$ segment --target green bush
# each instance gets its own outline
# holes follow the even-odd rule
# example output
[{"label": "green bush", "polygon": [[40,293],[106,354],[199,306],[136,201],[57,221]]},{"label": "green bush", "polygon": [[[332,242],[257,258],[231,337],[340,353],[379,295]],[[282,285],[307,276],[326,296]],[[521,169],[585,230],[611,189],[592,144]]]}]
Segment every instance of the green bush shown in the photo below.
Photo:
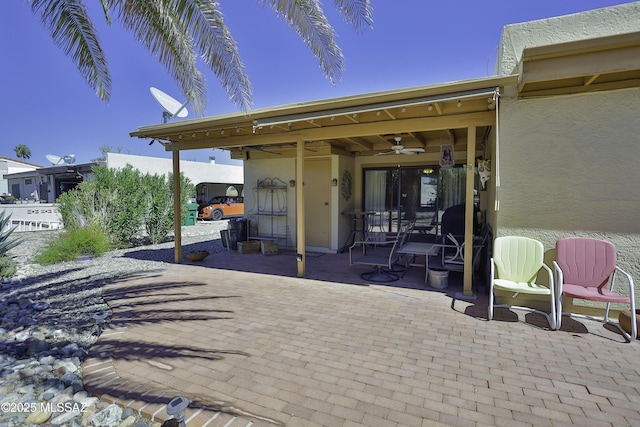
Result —
[{"label": "green bush", "polygon": [[[169,174],[167,178],[164,176],[146,174],[142,180],[143,186],[147,191],[145,195],[142,199],[142,203],[144,207],[143,220],[144,226],[151,243],[155,244],[160,242],[172,231],[174,222],[173,197],[173,175]],[[181,200],[187,200],[189,194],[193,194],[194,188],[182,174],[180,177]],[[181,207],[181,217],[184,218],[188,215],[188,205],[184,202]]]},{"label": "green bush", "polygon": [[[96,180],[83,182],[74,189],[62,195],[57,200],[64,225],[68,229],[93,225],[104,227],[114,247],[130,247],[145,230],[152,243],[160,242],[171,231],[173,224],[173,184],[171,176],[144,175],[130,166],[115,170],[100,166],[92,168]],[[188,211],[187,198],[193,191],[193,185],[181,175],[182,216],[186,216]]]},{"label": "green bush", "polygon": [[5,256],[0,256],[0,277],[10,277],[14,276],[17,271],[17,265],[15,261],[9,257]]},{"label": "green bush", "polygon": [[99,256],[111,249],[110,240],[107,234],[101,226],[94,225],[83,227],[75,227],[67,230],[57,239],[49,243],[42,252],[35,256],[35,262],[43,265],[74,260],[83,255]]}]

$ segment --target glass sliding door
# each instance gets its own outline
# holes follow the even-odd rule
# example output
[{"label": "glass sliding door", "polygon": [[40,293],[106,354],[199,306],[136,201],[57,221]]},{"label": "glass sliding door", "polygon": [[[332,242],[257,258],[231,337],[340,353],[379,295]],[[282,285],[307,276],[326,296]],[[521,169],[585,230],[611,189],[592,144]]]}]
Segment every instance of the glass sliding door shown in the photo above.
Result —
[{"label": "glass sliding door", "polygon": [[397,169],[368,169],[364,171],[364,203],[363,210],[367,212],[373,212],[373,216],[369,218],[369,228],[375,231],[391,231],[392,213],[394,206],[394,195],[398,193],[395,190],[397,179]]},{"label": "glass sliding door", "polygon": [[364,169],[364,185],[363,210],[374,213],[370,226],[378,231],[395,232],[401,220],[416,220],[415,236],[423,236],[424,240],[430,240],[429,236],[435,237],[439,232],[439,227],[444,210],[448,207],[463,203],[465,199],[466,177],[466,168],[461,167],[445,169],[434,166],[380,168]]}]

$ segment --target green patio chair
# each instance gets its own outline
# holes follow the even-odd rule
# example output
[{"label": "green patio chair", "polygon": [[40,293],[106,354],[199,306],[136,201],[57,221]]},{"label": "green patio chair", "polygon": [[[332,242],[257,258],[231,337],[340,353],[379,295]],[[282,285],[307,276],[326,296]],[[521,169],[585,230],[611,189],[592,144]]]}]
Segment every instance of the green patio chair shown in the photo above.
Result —
[{"label": "green patio chair", "polygon": [[[554,281],[552,271],[544,262],[544,249],[542,243],[534,239],[516,236],[507,236],[495,238],[491,263],[490,290],[488,312],[488,320],[493,320],[494,307],[503,307],[521,309],[538,313],[545,316],[551,329],[557,328],[554,292]],[[494,302],[496,289],[513,293],[513,299],[519,294],[541,295],[549,297],[551,309],[549,314],[534,308],[503,304],[497,306]],[[549,287],[535,283],[538,273],[541,269],[545,269],[548,275]]]}]

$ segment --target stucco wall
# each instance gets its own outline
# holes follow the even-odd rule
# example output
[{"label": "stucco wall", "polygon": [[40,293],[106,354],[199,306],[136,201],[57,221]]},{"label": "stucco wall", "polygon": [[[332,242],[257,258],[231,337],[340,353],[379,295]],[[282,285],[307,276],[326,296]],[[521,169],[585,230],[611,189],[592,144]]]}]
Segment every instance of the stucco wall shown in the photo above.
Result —
[{"label": "stucco wall", "polygon": [[[245,198],[245,217],[249,219],[250,223],[251,231],[253,235],[269,231],[271,218],[264,216],[257,216],[258,210],[258,193],[257,186],[258,180],[262,180],[266,178],[277,178],[287,183],[291,180],[295,180],[295,159],[291,158],[285,158],[283,159],[262,159],[245,161],[245,188],[244,192]],[[288,235],[287,239],[286,246],[291,248],[295,247],[296,237],[296,224],[295,219],[296,201],[295,192],[296,188],[292,187],[287,187],[286,193],[287,199],[287,214],[286,218],[279,218],[277,224],[274,221],[275,231],[284,233],[286,231]],[[281,240],[278,244],[285,244]]]},{"label": "stucco wall", "polygon": [[517,65],[525,48],[555,44],[559,43],[619,34],[636,31],[640,31],[640,1],[625,4],[557,17],[504,26],[501,37],[496,66],[496,75],[512,74]]},{"label": "stucco wall", "polygon": [[[243,166],[219,164],[181,160],[180,165],[181,172],[195,185],[206,182],[232,184],[242,184],[244,181]],[[154,175],[164,175],[173,171],[173,160],[168,158],[161,158],[131,155],[118,153],[107,153],[107,167],[115,169],[123,168],[128,164],[143,173],[148,173]]]},{"label": "stucco wall", "polygon": [[[346,243],[349,241],[351,229],[350,217],[342,214],[342,212],[359,210],[355,203],[356,198],[354,185],[355,181],[355,162],[354,158],[343,156],[333,156],[334,160],[332,163],[332,178],[338,179],[338,185],[332,188],[332,206],[338,206],[332,210],[332,223],[338,226],[332,228],[332,249],[338,251],[345,248]],[[345,171],[350,172],[352,183],[350,198],[347,200],[343,197],[342,192],[343,179]]]},{"label": "stucco wall", "polygon": [[640,113],[640,88],[526,100],[503,98],[501,105],[500,138],[500,187],[498,191],[497,235],[523,235],[541,240],[547,250],[553,251],[557,239],[572,235],[596,237],[611,241],[617,246],[620,266],[634,276],[640,286],[640,222],[637,217],[640,206],[640,181],[638,127],[634,125]]}]

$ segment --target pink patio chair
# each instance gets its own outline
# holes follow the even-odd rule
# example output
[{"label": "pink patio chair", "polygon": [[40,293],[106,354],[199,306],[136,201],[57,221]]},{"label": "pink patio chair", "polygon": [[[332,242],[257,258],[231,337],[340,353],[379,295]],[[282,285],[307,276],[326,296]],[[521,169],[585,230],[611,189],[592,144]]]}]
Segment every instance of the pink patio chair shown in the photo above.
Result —
[{"label": "pink patio chair", "polygon": [[[614,245],[607,241],[592,238],[574,237],[558,240],[556,244],[557,254],[554,263],[557,291],[557,318],[558,328],[560,328],[562,315],[572,315],[562,312],[562,296],[606,303],[605,317],[596,319],[609,324],[609,311],[611,303],[629,304],[632,315],[635,311],[634,285],[632,277],[618,266],[616,262],[616,249]],[[617,272],[627,278],[626,295],[613,291]],[[626,338],[637,337],[637,329],[636,322],[632,320],[631,325],[632,332],[631,336],[621,328],[619,324],[615,324]],[[586,318],[595,319],[590,316],[581,316]]]},{"label": "pink patio chair", "polygon": [[[495,307],[503,307],[520,309],[538,313],[545,316],[551,329],[556,329],[556,316],[554,292],[554,282],[551,269],[544,262],[544,248],[542,243],[534,239],[518,236],[504,236],[495,239],[491,261],[490,286],[488,313],[488,320],[492,320]],[[551,308],[549,314],[531,307],[515,306],[507,304],[495,305],[494,301],[496,289],[513,293],[514,298],[519,294],[525,294],[549,296]],[[549,287],[536,283],[538,272],[543,269],[547,272]]]}]

